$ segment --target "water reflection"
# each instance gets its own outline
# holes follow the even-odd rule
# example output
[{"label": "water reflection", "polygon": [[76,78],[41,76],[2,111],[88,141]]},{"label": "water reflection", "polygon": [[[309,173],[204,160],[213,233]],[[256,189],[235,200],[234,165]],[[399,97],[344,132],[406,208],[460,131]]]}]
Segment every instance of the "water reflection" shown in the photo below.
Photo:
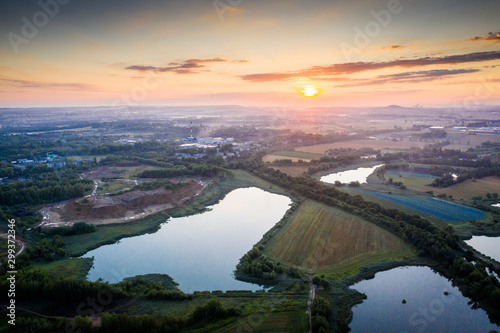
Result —
[{"label": "water reflection", "polygon": [[464,241],[478,251],[496,260],[496,261],[500,261],[500,237],[477,236],[473,236],[470,240]]},{"label": "water reflection", "polygon": [[268,230],[281,219],[291,203],[288,197],[271,193],[255,188],[246,188],[232,191],[219,203],[211,207],[211,210],[198,215],[171,219],[155,233],[124,239],[115,244],[103,246],[87,253],[85,257],[94,256],[94,266],[87,277],[91,280],[103,279],[110,282],[117,282],[126,277],[151,273],[163,273],[171,276],[183,291],[190,292],[197,290],[232,290],[236,289],[257,290],[259,286],[235,280],[233,276],[233,271],[240,258],[257,243]]},{"label": "water reflection", "polygon": [[334,184],[337,180],[342,183],[346,184],[357,181],[361,184],[362,183],[366,183],[367,177],[374,172],[376,168],[383,166],[385,164],[381,164],[371,167],[361,167],[354,170],[350,170],[334,173],[321,177],[320,180],[324,182]]},{"label": "water reflection", "polygon": [[400,267],[388,271],[377,273],[373,279],[360,282],[350,287],[366,294],[368,298],[362,303],[353,308],[353,319],[350,325],[352,332],[465,332],[487,332],[494,329],[498,330],[498,326],[491,324],[484,310],[480,309],[472,310],[468,304],[469,299],[463,297],[458,288],[452,286],[450,281],[426,267]]}]

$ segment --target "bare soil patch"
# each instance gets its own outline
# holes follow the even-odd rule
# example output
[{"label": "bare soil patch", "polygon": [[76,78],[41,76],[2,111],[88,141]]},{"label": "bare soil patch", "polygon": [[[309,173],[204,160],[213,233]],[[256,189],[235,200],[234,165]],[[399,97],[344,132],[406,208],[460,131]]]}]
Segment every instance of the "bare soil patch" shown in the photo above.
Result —
[{"label": "bare soil patch", "polygon": [[203,182],[193,182],[191,184],[174,190],[168,190],[164,188],[148,191],[134,191],[114,196],[99,195],[91,197],[74,199],[48,206],[42,209],[43,221],[41,226],[52,227],[67,225],[82,221],[98,225],[127,222],[139,219],[158,212],[165,211],[185,205],[203,192],[207,185]]}]

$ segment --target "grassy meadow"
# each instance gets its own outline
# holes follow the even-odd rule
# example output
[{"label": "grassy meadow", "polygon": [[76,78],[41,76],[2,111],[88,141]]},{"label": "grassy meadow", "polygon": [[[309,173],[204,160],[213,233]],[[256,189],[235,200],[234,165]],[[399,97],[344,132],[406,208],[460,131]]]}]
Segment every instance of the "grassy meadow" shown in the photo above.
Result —
[{"label": "grassy meadow", "polygon": [[59,278],[80,279],[85,278],[89,270],[92,266],[92,258],[69,258],[50,262],[41,261],[32,263],[32,270],[40,270],[47,273],[55,278]]},{"label": "grassy meadow", "polygon": [[343,148],[347,148],[358,149],[365,148],[382,149],[386,148],[400,150],[407,150],[414,147],[422,148],[429,144],[424,142],[404,141],[378,140],[360,139],[358,140],[354,140],[344,141],[332,143],[321,144],[310,146],[304,146],[295,148],[297,151],[310,153],[317,154],[324,154],[330,149]]},{"label": "grassy meadow", "polygon": [[290,159],[294,162],[298,162],[299,159],[304,160],[302,161],[308,162],[313,159],[317,159],[324,155],[320,154],[300,151],[276,151],[278,152],[273,152],[270,154],[264,156],[262,160],[264,161],[262,162],[272,162],[276,160],[283,159]]},{"label": "grassy meadow", "polygon": [[291,265],[302,267],[309,271],[315,272],[331,272],[335,273],[355,269],[370,263],[383,260],[400,259],[414,254],[413,248],[395,235],[363,219],[334,208],[307,199],[299,208],[290,219],[289,223],[277,233],[270,242],[265,251],[268,256],[275,259]]},{"label": "grassy meadow", "polygon": [[429,191],[433,191],[434,195],[441,194],[451,195],[455,199],[460,199],[469,200],[476,196],[481,196],[485,197],[487,192],[488,193],[500,192],[500,177],[492,176],[475,180],[469,179],[461,183],[445,188],[439,188],[428,186],[432,181],[432,179],[419,177],[408,177],[402,176],[403,177],[393,176],[394,181],[400,181],[408,187],[426,192]]}]

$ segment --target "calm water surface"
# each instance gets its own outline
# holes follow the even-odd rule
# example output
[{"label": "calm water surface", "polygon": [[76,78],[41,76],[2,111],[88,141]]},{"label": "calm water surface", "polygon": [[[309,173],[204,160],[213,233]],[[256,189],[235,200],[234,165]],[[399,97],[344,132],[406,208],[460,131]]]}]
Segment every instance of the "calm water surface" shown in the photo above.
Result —
[{"label": "calm water surface", "polygon": [[[462,333],[482,332],[486,333],[492,330],[499,330],[498,325],[491,324],[485,311],[481,309],[474,310],[468,305],[469,299],[462,296],[458,288],[452,286],[451,282],[433,271],[428,267],[402,267],[377,273],[374,279],[359,282],[350,287],[366,294],[368,298],[360,304],[353,307],[353,320],[350,325],[352,333],[379,332],[383,333],[394,332],[455,332]],[[404,298],[408,302],[405,304],[401,303]],[[448,292],[447,297],[443,292]]]},{"label": "calm water surface", "polygon": [[362,183],[366,183],[367,177],[374,172],[376,168],[385,165],[381,164],[371,167],[361,167],[354,170],[348,170],[340,172],[334,173],[321,177],[320,180],[324,182],[334,184],[337,180],[345,184],[347,184],[353,181],[357,181],[361,184]]},{"label": "calm water surface", "polygon": [[464,241],[478,251],[496,260],[496,261],[500,261],[500,237],[477,236],[473,236],[470,240]]},{"label": "calm water surface", "polygon": [[100,278],[110,282],[120,282],[124,277],[153,273],[169,274],[179,284],[179,288],[185,292],[208,290],[255,290],[260,289],[258,285],[242,282],[234,279],[233,272],[240,258],[270,229],[281,219],[291,203],[290,197],[274,194],[255,188],[245,188],[232,191],[219,203],[211,207],[210,211],[188,217],[172,218],[155,233],[122,239],[119,243],[102,246],[84,255],[84,257],[94,257],[94,266],[88,274],[88,279],[93,281]]}]

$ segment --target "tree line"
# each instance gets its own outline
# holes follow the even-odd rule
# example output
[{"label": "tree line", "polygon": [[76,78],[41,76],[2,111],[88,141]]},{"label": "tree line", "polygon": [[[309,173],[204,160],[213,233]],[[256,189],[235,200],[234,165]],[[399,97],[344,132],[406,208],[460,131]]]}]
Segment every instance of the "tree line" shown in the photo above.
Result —
[{"label": "tree line", "polygon": [[35,176],[31,179],[26,181],[14,181],[1,185],[0,198],[0,206],[11,206],[19,204],[24,204],[33,205],[65,200],[84,196],[85,192],[93,189],[93,180],[85,178],[81,180],[76,173],[70,172],[64,172],[60,174],[52,173]]}]

